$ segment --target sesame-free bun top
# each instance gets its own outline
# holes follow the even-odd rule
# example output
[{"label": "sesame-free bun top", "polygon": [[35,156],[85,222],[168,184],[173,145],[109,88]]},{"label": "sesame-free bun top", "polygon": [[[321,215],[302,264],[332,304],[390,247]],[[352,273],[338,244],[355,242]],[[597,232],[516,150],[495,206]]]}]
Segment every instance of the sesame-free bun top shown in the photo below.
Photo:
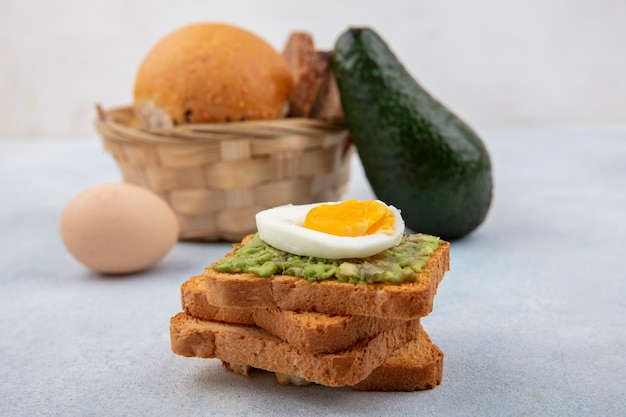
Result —
[{"label": "sesame-free bun top", "polygon": [[227,122],[245,120],[274,119],[283,117],[288,109],[288,97],[293,88],[292,75],[283,57],[268,43],[253,33],[227,24],[211,23],[199,23],[183,27],[167,35],[151,49],[139,67],[134,86],[134,108],[140,124],[145,127],[167,127],[187,123]]}]

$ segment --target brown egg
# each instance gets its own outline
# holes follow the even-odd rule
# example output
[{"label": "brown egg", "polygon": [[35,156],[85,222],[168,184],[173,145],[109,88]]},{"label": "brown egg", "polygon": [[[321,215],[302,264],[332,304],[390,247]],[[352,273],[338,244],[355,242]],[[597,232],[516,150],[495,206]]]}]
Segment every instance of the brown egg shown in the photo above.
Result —
[{"label": "brown egg", "polygon": [[113,183],[92,187],[78,194],[66,207],[61,218],[60,231],[63,242],[67,249],[79,262],[96,271],[106,274],[128,274],[143,270],[155,264],[169,252],[178,239],[179,227],[176,215],[164,200],[152,192],[138,186],[127,184]]}]

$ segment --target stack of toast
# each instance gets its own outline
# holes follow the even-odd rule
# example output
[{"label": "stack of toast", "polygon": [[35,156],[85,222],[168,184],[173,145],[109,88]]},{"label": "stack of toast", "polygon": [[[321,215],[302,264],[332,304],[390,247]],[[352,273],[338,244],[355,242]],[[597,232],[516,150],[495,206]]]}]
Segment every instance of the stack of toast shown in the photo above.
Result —
[{"label": "stack of toast", "polygon": [[442,382],[443,354],[432,342],[420,323],[420,318],[431,313],[437,288],[449,266],[449,244],[442,241],[420,273],[418,281],[404,284],[357,284],[335,280],[311,281],[297,277],[278,275],[265,278],[245,273],[221,273],[208,266],[203,274],[191,278],[181,285],[182,312],[173,317],[170,322],[171,344],[174,353],[187,357],[218,358],[226,368],[244,375],[256,368],[276,373],[277,382],[299,385],[313,383],[334,387],[348,386],[361,390],[392,391],[410,391],[433,388]]}]

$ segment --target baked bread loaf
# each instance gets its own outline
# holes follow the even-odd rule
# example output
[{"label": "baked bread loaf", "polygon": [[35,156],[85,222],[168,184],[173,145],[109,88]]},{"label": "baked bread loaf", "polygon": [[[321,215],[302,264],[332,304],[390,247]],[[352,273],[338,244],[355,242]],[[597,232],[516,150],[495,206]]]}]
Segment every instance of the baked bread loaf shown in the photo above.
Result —
[{"label": "baked bread loaf", "polygon": [[186,123],[227,122],[244,120],[275,119],[285,116],[288,110],[288,98],[293,88],[292,74],[281,54],[265,41],[251,32],[227,24],[211,23],[199,23],[183,27],[167,35],[152,48],[142,62],[137,73],[134,88],[134,109],[140,125],[146,127],[163,128]]},{"label": "baked bread loaf", "polygon": [[173,352],[182,356],[206,358],[217,358],[232,364],[245,364],[253,367],[300,377],[308,381],[330,386],[354,385],[363,380],[376,368],[384,362],[390,354],[418,336],[420,329],[419,319],[405,321],[402,325],[381,332],[372,338],[358,343],[342,352],[313,354],[300,351],[283,340],[256,326],[235,324],[199,319],[184,313],[179,313],[170,320],[170,339]]},{"label": "baked bread loaf", "polygon": [[[418,275],[418,281],[404,284],[354,284],[331,280],[309,282],[305,279],[291,276],[277,275],[265,278],[253,274],[241,273],[221,273],[210,267],[206,268],[204,274],[208,304],[219,307],[258,308],[276,308],[299,311],[313,311],[327,314],[369,316],[407,320],[428,315],[433,309],[434,299],[438,286],[449,267],[449,242],[441,241],[439,246],[431,256],[426,265]],[[251,238],[249,235],[242,243]]]},{"label": "baked bread loaf", "polygon": [[299,312],[274,308],[221,308],[210,305],[206,298],[204,279],[202,276],[194,276],[181,285],[182,310],[192,316],[200,319],[220,321],[231,323],[255,325],[278,337],[297,349],[308,353],[331,353],[345,350],[361,341],[372,337],[384,330],[403,324],[405,320],[393,319],[383,319],[371,316],[351,316],[331,315],[313,312]]}]

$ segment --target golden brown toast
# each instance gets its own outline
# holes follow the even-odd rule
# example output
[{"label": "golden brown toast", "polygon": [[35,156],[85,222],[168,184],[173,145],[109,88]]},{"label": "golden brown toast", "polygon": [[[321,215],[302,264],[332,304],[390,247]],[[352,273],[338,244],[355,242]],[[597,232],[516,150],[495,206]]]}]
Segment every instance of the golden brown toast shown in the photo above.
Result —
[{"label": "golden brown toast", "polygon": [[217,358],[229,363],[246,365],[274,372],[302,377],[308,381],[329,386],[337,386],[354,385],[363,380],[385,361],[390,354],[418,336],[420,329],[419,319],[410,320],[401,325],[382,332],[370,339],[360,342],[342,352],[313,354],[299,350],[259,327],[198,319],[185,313],[179,313],[170,320],[170,339],[173,352],[182,356],[206,358]]},{"label": "golden brown toast", "polygon": [[[184,313],[180,313],[171,319],[170,327],[172,348],[175,353],[189,357],[220,358],[225,367],[246,376],[251,368],[263,369],[275,373],[279,382],[300,385],[313,382],[325,385],[336,386],[348,385],[360,390],[371,391],[412,391],[432,388],[441,383],[443,367],[443,354],[419,325],[413,338],[401,347],[387,354],[381,362],[380,355],[367,355],[364,345],[360,345],[340,354],[329,354],[307,355],[300,354],[287,343],[254,326],[246,326],[216,322],[194,318]],[[378,365],[372,366],[379,361]]]},{"label": "golden brown toast", "polygon": [[[444,356],[440,349],[432,343],[427,333],[422,329],[417,338],[409,342],[404,346],[390,354],[384,363],[373,371],[367,378],[351,387],[364,391],[411,391],[432,389],[441,383],[443,371],[443,360]],[[298,376],[275,373],[276,380],[281,384],[302,386],[310,384],[310,382]],[[242,375],[247,376],[255,369],[245,365],[233,365],[222,361],[225,368]]]},{"label": "golden brown toast", "polygon": [[406,320],[426,316],[432,311],[437,288],[450,264],[449,242],[441,241],[439,246],[431,256],[426,265],[418,275],[418,281],[400,284],[356,284],[329,279],[311,282],[299,277],[276,275],[266,278],[247,273],[224,273],[216,271],[211,267],[205,269],[204,275],[208,304],[219,307],[254,308],[277,308],[296,311],[308,311],[347,316],[369,316]]},{"label": "golden brown toast", "polygon": [[299,312],[274,308],[262,308],[250,309],[231,307],[220,308],[210,305],[206,298],[204,279],[202,276],[195,276],[183,283],[181,289],[182,309],[188,314],[197,318],[241,324],[249,324],[258,326],[278,337],[300,350],[312,353],[322,353],[337,352],[346,349],[360,341],[370,338],[383,331],[402,324],[405,320],[393,319],[385,319],[369,316],[349,316],[331,315],[313,312]]}]

